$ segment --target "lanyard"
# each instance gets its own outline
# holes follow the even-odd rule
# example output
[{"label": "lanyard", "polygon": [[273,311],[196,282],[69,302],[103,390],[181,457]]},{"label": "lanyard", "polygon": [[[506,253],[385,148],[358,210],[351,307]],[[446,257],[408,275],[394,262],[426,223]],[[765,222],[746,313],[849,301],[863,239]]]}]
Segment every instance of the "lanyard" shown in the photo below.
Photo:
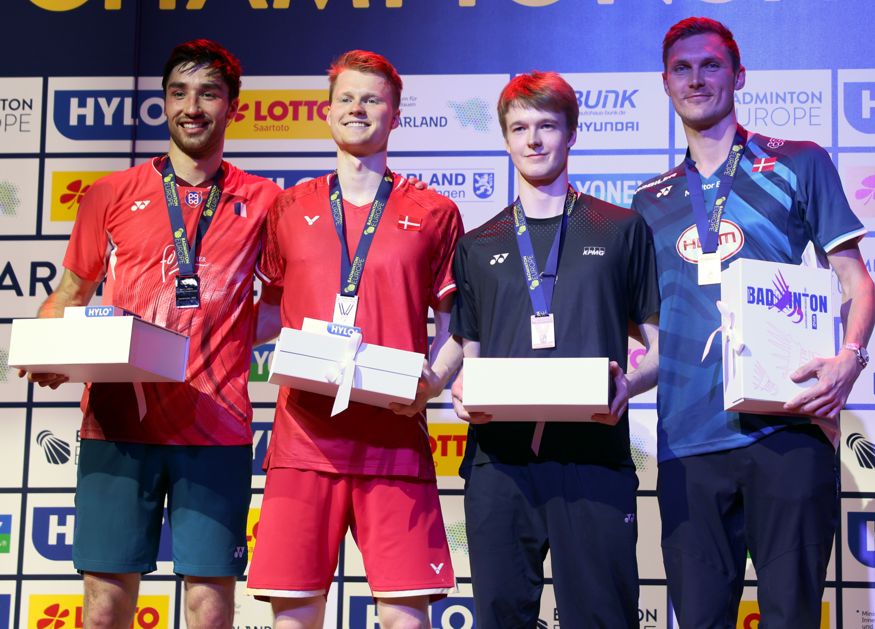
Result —
[{"label": "lanyard", "polygon": [[342,192],[336,171],[331,178],[329,198],[332,216],[341,246],[341,263],[340,294],[344,296],[356,296],[369,250],[387,202],[393,188],[394,180],[391,171],[387,170],[381,181],[366,221],[352,261],[350,261],[343,223],[343,205]]},{"label": "lanyard", "polygon": [[217,173],[212,184],[199,220],[193,247],[189,245],[185,226],[180,205],[175,173],[169,156],[165,161],[162,171],[162,176],[164,191],[178,264],[180,277],[195,276],[195,264],[192,254],[193,249],[195,258],[197,254],[197,248],[203,240],[218,206],[222,191],[219,183],[221,168]]},{"label": "lanyard", "polygon": [[577,196],[573,189],[569,185],[561,221],[548,254],[544,271],[539,272],[530,235],[528,231],[525,215],[519,197],[514,201],[513,209],[518,247],[522,260],[526,283],[529,288],[529,294],[535,316],[541,317],[549,314],[557,275],[560,251],[567,227],[568,218],[574,206]]},{"label": "lanyard", "polygon": [[732,146],[727,157],[724,170],[719,176],[718,195],[710,212],[706,211],[701,177],[691,157],[688,149],[685,161],[686,178],[696,224],[703,253],[716,253],[719,242],[719,234],[720,224],[725,205],[732,187],[737,170],[745,145],[745,139],[740,126],[736,131]]}]

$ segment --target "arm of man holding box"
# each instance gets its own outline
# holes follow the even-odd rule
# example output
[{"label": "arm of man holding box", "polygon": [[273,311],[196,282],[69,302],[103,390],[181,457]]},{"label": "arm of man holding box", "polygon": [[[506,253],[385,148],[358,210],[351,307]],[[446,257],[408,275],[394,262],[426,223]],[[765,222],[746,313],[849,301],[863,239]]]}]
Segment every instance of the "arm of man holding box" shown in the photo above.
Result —
[{"label": "arm of man holding box", "polygon": [[[818,382],[785,404],[786,410],[836,421],[855,382],[864,368],[855,351],[844,347],[833,357],[813,359],[790,375],[794,382],[802,382],[816,375]],[[838,276],[842,289],[841,319],[844,334],[842,346],[850,344],[865,348],[868,343],[875,321],[875,287],[863,261],[857,243],[852,241],[841,245],[828,254],[829,263]]]},{"label": "arm of man holding box", "polygon": [[[66,268],[57,288],[50,294],[39,308],[38,313],[38,318],[56,318],[63,317],[65,306],[84,306],[88,304],[95,293],[100,282],[85,279]],[[24,369],[19,369],[19,378],[27,375],[29,380],[43,387],[48,387],[55,389],[69,379],[65,376],[60,374],[40,373],[27,373]]]},{"label": "arm of man holding box", "polygon": [[435,332],[429,353],[431,359],[425,359],[421,376],[418,385],[415,399],[408,405],[393,403],[388,407],[396,413],[407,416],[413,416],[423,411],[428,401],[441,393],[449,381],[459,368],[462,358],[462,348],[457,340],[448,331],[453,302],[453,296],[449,295],[440,301],[438,305],[434,310]]},{"label": "arm of man holding box", "polygon": [[[459,371],[451,389],[453,407],[456,414],[459,418],[473,424],[481,424],[488,423],[492,418],[491,414],[480,412],[468,412],[463,405],[463,373],[464,369]],[[462,353],[464,357],[471,357],[476,358],[480,356],[480,343],[466,339],[462,339]]]},{"label": "arm of man holding box", "polygon": [[609,364],[610,376],[613,381],[615,389],[609,414],[596,414],[591,418],[595,421],[611,425],[615,425],[627,409],[629,399],[654,387],[657,383],[658,363],[658,315],[654,315],[638,326],[646,352],[637,369],[627,374],[617,362],[612,360]]}]

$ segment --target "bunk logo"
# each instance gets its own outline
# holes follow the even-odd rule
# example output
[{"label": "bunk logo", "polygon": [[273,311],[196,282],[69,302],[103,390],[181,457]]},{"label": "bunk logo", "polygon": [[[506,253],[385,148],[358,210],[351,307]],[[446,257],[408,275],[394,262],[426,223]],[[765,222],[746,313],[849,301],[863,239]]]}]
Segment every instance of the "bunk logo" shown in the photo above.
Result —
[{"label": "bunk logo", "polygon": [[58,90],[54,92],[54,124],[59,133],[72,140],[92,141],[97,140],[165,140],[168,136],[164,106],[163,93],[158,90],[108,89],[88,90]]}]

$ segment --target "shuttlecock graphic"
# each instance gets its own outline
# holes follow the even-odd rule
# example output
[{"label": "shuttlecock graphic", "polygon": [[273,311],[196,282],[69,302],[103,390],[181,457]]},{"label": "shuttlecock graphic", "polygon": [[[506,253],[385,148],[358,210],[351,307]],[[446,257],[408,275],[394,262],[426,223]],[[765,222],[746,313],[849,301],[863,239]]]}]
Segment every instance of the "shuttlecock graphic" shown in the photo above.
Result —
[{"label": "shuttlecock graphic", "polygon": [[875,445],[864,438],[863,434],[857,433],[852,433],[846,440],[847,445],[854,453],[860,466],[867,469],[875,469]]},{"label": "shuttlecock graphic", "polygon": [[47,460],[49,464],[58,465],[63,464],[69,461],[71,453],[70,445],[65,441],[57,437],[50,430],[43,430],[37,436],[36,441],[42,448]]}]

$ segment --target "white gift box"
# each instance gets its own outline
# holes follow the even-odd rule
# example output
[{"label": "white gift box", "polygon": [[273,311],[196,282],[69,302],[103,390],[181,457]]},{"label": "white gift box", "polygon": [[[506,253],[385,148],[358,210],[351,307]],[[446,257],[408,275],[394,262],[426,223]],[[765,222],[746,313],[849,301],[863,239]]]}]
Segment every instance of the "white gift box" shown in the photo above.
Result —
[{"label": "white gift box", "polygon": [[800,384],[792,382],[789,375],[812,358],[835,356],[835,339],[830,270],[757,260],[741,259],[732,263],[721,275],[721,328],[725,410],[766,413],[784,413],[783,404],[817,381],[813,378]]},{"label": "white gift box", "polygon": [[181,382],[185,380],[189,343],[189,337],[141,319],[113,306],[89,306],[66,309],[62,318],[18,319],[13,321],[10,341],[9,366],[35,373],[54,373],[66,375],[71,382]]},{"label": "white gift box", "polygon": [[349,400],[386,408],[392,402],[407,404],[415,398],[418,381],[422,373],[424,354],[366,343],[351,345],[350,336],[357,328],[307,318],[302,330],[283,328],[276,344],[270,369],[269,382],[332,397],[336,397],[344,379],[344,368],[348,367]]},{"label": "white gift box", "polygon": [[609,412],[609,370],[607,358],[464,358],[463,402],[466,410],[490,413],[496,421],[590,421],[593,414]]}]

